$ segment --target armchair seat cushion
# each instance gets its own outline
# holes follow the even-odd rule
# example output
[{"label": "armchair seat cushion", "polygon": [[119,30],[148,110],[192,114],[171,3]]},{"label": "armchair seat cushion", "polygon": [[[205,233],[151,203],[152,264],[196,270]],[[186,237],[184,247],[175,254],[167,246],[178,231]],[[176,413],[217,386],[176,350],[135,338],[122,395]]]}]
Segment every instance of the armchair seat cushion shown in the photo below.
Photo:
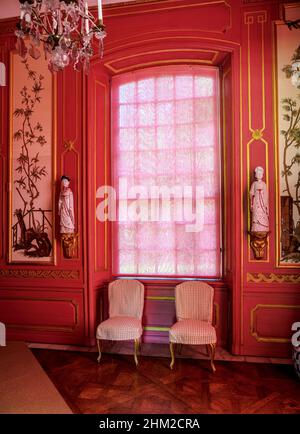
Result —
[{"label": "armchair seat cushion", "polygon": [[214,343],[217,341],[215,328],[211,324],[207,322],[195,319],[184,319],[177,322],[170,328],[169,333],[170,342],[177,343],[195,345],[200,345]]},{"label": "armchair seat cushion", "polygon": [[133,317],[123,316],[115,316],[117,317],[110,318],[100,323],[97,329],[96,336],[97,339],[122,341],[127,340],[138,339],[142,334],[143,329],[142,328],[141,320]]}]

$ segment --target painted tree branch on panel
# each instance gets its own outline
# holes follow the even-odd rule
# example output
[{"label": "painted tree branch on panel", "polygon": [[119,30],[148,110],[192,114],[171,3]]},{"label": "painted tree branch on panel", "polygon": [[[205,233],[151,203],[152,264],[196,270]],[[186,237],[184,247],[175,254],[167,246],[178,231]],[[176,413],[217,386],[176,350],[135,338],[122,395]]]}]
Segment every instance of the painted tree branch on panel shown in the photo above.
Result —
[{"label": "painted tree branch on panel", "polygon": [[[283,193],[287,194],[296,210],[297,220],[293,220],[293,234],[291,234],[291,242],[289,252],[285,259],[291,259],[291,254],[294,260],[300,260],[300,252],[298,252],[300,244],[300,172],[298,169],[300,164],[300,155],[299,151],[300,147],[300,105],[296,98],[287,97],[281,100],[283,112],[284,110],[283,120],[287,122],[287,128],[280,131],[284,139],[283,160],[283,170],[281,171],[281,175],[284,179],[285,186]],[[282,70],[285,74],[287,79],[290,79],[292,75],[292,65],[300,56],[300,45],[295,51],[291,59],[291,63],[283,67]],[[298,170],[296,177],[296,184],[292,184],[292,178]],[[296,97],[300,100],[300,94]],[[300,85],[296,87],[300,90]]]}]

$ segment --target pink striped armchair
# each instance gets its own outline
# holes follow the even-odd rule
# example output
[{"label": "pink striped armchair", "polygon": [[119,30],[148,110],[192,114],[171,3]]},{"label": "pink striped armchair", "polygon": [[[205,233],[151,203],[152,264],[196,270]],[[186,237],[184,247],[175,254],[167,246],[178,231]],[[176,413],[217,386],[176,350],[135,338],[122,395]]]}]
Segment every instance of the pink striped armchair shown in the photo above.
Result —
[{"label": "pink striped armchair", "polygon": [[134,358],[136,365],[138,365],[137,352],[140,345],[140,339],[143,331],[142,324],[142,318],[144,303],[144,285],[140,282],[132,279],[121,279],[113,281],[109,285],[108,291],[109,305],[109,318],[98,325],[96,336],[99,354],[97,359],[100,363],[101,355],[100,340],[115,340],[119,341],[128,340],[134,340]]},{"label": "pink striped armchair", "polygon": [[214,360],[216,343],[216,331],[212,324],[213,310],[213,305],[214,289],[209,285],[200,281],[186,281],[176,286],[175,291],[175,302],[177,322],[170,328],[169,333],[171,360],[170,368],[173,369],[175,361],[174,348],[174,344],[202,345],[206,345],[207,350],[210,355],[212,372],[215,372]]}]

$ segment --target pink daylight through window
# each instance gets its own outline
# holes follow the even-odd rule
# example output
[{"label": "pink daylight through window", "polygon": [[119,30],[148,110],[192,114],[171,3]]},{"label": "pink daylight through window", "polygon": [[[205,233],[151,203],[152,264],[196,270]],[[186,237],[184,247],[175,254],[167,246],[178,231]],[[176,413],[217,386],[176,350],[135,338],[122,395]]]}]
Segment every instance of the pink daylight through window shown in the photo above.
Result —
[{"label": "pink daylight through window", "polygon": [[[217,67],[187,66],[167,66],[144,69],[113,77],[112,82],[112,139],[113,185],[117,194],[117,218],[113,225],[113,272],[117,275],[123,275],[207,277],[221,277],[220,241],[220,203],[221,197],[220,172],[219,105],[219,79]],[[200,229],[189,231],[187,227],[193,220],[186,221],[184,205],[190,205],[195,212],[197,204],[201,210]],[[167,188],[174,192],[167,206],[159,192],[163,191]],[[154,194],[152,188],[161,189]],[[196,195],[197,186],[201,194]],[[184,192],[184,199],[179,194]]]}]

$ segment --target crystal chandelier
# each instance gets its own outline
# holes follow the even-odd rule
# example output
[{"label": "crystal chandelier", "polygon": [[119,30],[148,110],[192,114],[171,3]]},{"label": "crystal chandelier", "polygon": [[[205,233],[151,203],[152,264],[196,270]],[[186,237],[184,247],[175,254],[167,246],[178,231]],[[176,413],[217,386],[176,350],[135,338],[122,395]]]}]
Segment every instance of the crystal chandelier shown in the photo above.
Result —
[{"label": "crystal chandelier", "polygon": [[[17,37],[17,42],[16,47],[20,55],[25,58],[27,54],[37,60],[41,55],[40,47],[43,46],[45,57],[48,61],[49,71],[57,71],[61,70],[71,63],[76,71],[82,68],[87,73],[89,69],[90,58],[93,56],[94,52],[92,45],[94,38],[98,40],[101,58],[103,55],[103,41],[106,35],[105,28],[103,24],[101,0],[98,0],[98,18],[95,23],[94,17],[88,10],[88,4],[82,0],[19,0],[20,4],[20,19],[15,33]],[[30,40],[28,49],[24,40],[28,35]]]}]

